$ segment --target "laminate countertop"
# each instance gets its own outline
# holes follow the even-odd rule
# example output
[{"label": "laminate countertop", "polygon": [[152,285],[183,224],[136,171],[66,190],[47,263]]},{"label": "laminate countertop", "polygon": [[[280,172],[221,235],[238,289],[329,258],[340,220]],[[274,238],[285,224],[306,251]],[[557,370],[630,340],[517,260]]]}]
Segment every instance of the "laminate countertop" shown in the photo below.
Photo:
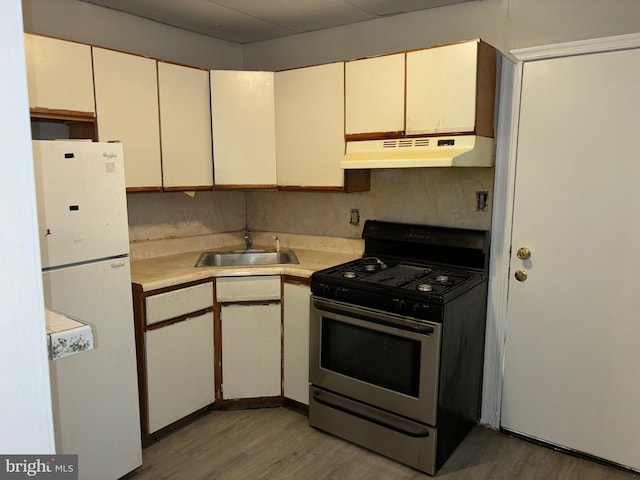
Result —
[{"label": "laminate countertop", "polygon": [[57,312],[46,309],[45,310],[47,341],[50,360],[56,360],[80,353],[86,351],[93,350],[94,346],[94,337],[92,328],[88,325]]},{"label": "laminate countertop", "polygon": [[[309,278],[313,272],[349,261],[361,257],[361,253],[347,253],[296,248],[282,248],[283,251],[292,250],[299,259],[299,264],[284,264],[260,266],[199,267],[194,267],[201,253],[206,252],[235,250],[244,248],[243,244],[232,247],[217,248],[131,261],[131,277],[133,283],[141,285],[144,291],[149,291],[212,277],[247,276],[260,275],[287,275],[305,278]],[[269,249],[274,247],[256,245],[254,248],[262,248]]]}]

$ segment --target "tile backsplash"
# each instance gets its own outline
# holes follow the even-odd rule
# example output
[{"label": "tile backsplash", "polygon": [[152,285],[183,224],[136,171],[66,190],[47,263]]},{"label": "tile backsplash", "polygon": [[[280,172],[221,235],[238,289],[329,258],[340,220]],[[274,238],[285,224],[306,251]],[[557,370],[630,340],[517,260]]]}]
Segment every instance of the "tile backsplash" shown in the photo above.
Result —
[{"label": "tile backsplash", "polygon": [[196,192],[193,197],[182,192],[160,193],[139,193],[127,195],[130,242],[134,243],[143,241],[187,237],[243,230],[246,224],[246,211],[245,194],[241,192],[217,191]]},{"label": "tile backsplash", "polygon": [[[371,171],[371,191],[351,194],[318,192],[259,191],[239,192],[230,191],[198,192],[192,197],[184,193],[128,194],[129,231],[132,244],[153,240],[166,240],[242,231],[247,226],[257,232],[261,231],[352,238],[360,238],[365,219],[370,219],[490,230],[494,173],[494,168],[420,168],[416,169],[381,169]],[[476,211],[476,191],[488,192],[487,209]],[[360,220],[359,226],[350,224],[352,208],[359,210]]]},{"label": "tile backsplash", "polygon": [[[364,220],[369,219],[489,230],[491,223],[491,210],[494,175],[494,168],[413,168],[409,169],[389,169],[371,170],[371,191],[351,194],[337,193],[293,192],[248,192],[247,197],[248,225],[255,230],[268,230],[316,235],[328,235],[340,237],[360,237]],[[476,191],[488,191],[487,209],[476,212]],[[359,209],[360,225],[349,224],[351,209]]]}]

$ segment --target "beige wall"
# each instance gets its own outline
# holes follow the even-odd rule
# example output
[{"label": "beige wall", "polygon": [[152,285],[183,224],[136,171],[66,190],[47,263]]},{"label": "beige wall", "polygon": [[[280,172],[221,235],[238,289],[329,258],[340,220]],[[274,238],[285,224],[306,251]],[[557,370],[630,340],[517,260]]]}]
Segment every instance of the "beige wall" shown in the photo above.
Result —
[{"label": "beige wall", "polygon": [[193,33],[102,7],[74,0],[22,0],[25,31],[129,52],[169,61],[211,69],[242,69],[242,46]]},{"label": "beige wall", "polygon": [[383,18],[376,20],[247,45],[243,47],[244,67],[248,69],[282,69],[375,55],[480,37],[503,52],[519,48],[636,32],[640,31],[640,1],[634,0],[480,0]]}]

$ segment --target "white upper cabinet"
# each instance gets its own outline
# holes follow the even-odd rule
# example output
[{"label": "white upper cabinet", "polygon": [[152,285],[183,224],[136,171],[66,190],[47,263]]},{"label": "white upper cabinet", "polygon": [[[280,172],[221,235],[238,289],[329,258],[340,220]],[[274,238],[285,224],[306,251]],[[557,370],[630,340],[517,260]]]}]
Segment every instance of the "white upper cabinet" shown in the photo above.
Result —
[{"label": "white upper cabinet", "polygon": [[94,77],[99,141],[122,141],[124,150],[126,188],[130,191],[141,190],[161,190],[162,184],[157,76],[156,61],[149,58],[93,47]]},{"label": "white upper cabinet", "polygon": [[274,97],[274,72],[248,71],[211,71],[211,113],[212,119],[215,183],[217,187],[240,188],[276,188],[276,169],[275,116]]},{"label": "white upper cabinet", "polygon": [[277,183],[282,188],[316,187],[340,190],[344,187],[344,171],[340,168],[339,163],[345,151],[344,135],[344,62],[329,64],[276,72],[275,81],[276,138],[277,154]]},{"label": "white upper cabinet", "polygon": [[158,95],[159,101],[163,184],[164,190],[196,190],[211,189],[213,185],[213,173],[212,150],[209,78],[209,71],[162,62],[158,62]]},{"label": "white upper cabinet", "polygon": [[56,110],[67,110],[86,113],[95,111],[91,52],[91,47],[87,45],[29,34],[25,34],[25,49],[27,68],[29,103],[29,107]]},{"label": "white upper cabinet", "polygon": [[471,41],[408,52],[406,59],[406,129],[407,135],[422,134],[469,133],[493,137],[493,115],[495,91],[496,61],[495,49],[478,40]]},{"label": "white upper cabinet", "polygon": [[405,128],[405,53],[389,55],[345,62],[345,131],[346,135],[371,134],[389,132],[403,132]]}]

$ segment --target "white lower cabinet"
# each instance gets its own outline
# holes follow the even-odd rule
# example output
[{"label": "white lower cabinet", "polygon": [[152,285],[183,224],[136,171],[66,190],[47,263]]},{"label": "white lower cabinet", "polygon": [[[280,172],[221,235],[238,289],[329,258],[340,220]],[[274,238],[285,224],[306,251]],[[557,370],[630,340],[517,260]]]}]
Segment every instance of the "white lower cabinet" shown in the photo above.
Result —
[{"label": "white lower cabinet", "polygon": [[223,305],[221,309],[222,363],[222,389],[223,399],[233,399],[281,396],[281,303],[260,305],[243,305],[239,304]]},{"label": "white lower cabinet", "polygon": [[150,434],[214,402],[214,372],[213,313],[208,313],[167,326],[145,331],[147,377],[148,415],[148,433]]},{"label": "white lower cabinet", "polygon": [[302,284],[285,282],[283,293],[283,329],[284,333],[283,350],[283,373],[284,393],[285,397],[305,405],[309,404],[309,375],[308,371],[309,343],[310,286]]},{"label": "white lower cabinet", "polygon": [[214,403],[215,399],[214,300],[213,282],[209,280],[191,285],[179,285],[170,289],[144,292],[141,285],[133,284],[134,313],[140,392],[141,430],[143,446],[153,440],[155,434],[178,426],[181,420]]}]

